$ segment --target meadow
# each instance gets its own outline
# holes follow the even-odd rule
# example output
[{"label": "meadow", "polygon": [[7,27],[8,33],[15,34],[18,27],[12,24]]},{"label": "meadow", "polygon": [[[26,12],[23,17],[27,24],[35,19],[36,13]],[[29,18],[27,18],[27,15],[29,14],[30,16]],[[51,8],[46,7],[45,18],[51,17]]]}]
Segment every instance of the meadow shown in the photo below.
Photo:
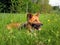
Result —
[{"label": "meadow", "polygon": [[0,13],[0,45],[60,45],[60,15],[58,14],[40,14],[40,19],[39,17],[40,20],[43,24],[42,28],[41,26],[42,30],[41,31],[35,30],[37,31],[29,32],[28,33],[27,29],[22,29],[20,30],[16,29],[12,29],[12,31],[9,31],[6,27],[6,25],[12,22],[18,22],[22,23],[26,22],[26,14],[18,14],[4,13]]}]

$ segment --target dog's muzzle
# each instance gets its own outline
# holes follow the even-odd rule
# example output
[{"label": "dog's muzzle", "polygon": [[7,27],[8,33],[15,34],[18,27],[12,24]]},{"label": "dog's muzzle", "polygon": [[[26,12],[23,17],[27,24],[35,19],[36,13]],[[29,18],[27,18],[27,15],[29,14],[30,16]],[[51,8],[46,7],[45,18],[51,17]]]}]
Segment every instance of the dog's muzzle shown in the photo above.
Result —
[{"label": "dog's muzzle", "polygon": [[38,30],[39,30],[39,29],[43,24],[38,23],[36,24],[31,24],[32,27]]}]

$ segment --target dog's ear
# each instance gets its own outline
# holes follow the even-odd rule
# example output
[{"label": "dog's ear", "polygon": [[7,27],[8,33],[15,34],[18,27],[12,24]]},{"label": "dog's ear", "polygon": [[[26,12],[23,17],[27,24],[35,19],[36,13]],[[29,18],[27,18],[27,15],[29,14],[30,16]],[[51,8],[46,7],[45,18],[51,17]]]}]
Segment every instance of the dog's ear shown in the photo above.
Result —
[{"label": "dog's ear", "polygon": [[39,14],[41,13],[36,13],[35,15],[39,17]]},{"label": "dog's ear", "polygon": [[27,20],[31,19],[33,15],[30,13],[28,13],[27,16]]}]

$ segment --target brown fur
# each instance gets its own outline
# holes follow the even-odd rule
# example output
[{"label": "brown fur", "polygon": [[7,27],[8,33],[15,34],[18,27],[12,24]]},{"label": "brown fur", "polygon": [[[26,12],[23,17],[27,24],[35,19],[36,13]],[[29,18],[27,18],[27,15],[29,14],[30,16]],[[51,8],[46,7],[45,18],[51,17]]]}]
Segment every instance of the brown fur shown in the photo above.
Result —
[{"label": "brown fur", "polygon": [[11,23],[6,26],[8,30],[12,30],[14,28],[19,28],[20,24],[21,23]]}]

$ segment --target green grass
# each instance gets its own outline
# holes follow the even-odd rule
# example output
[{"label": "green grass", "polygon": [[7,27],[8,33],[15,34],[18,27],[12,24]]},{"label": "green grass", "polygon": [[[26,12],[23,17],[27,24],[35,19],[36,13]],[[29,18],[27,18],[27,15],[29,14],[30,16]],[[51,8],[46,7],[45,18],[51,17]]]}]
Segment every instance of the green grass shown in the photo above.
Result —
[{"label": "green grass", "polygon": [[27,32],[27,29],[17,30],[19,29],[14,29],[11,31],[7,30],[6,27],[7,23],[8,24],[12,22],[10,21],[17,22],[23,23],[26,22],[26,14],[10,14],[8,13],[4,14],[6,13],[1,13],[0,16],[0,45],[60,45],[60,15],[56,14],[41,14],[40,16],[40,20],[43,24],[42,28],[41,26],[42,30],[41,31],[37,31],[31,32],[32,33]]}]

